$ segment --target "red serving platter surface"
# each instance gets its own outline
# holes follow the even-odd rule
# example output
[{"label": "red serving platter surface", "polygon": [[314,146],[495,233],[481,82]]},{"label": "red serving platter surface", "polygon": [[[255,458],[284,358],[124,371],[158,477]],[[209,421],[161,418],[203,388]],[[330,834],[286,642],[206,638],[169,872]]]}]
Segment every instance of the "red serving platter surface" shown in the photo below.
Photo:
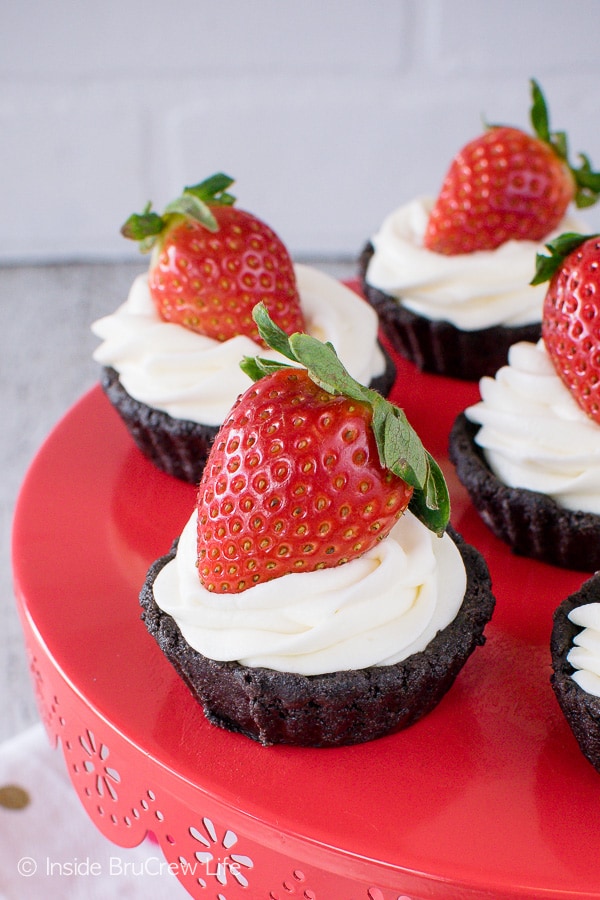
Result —
[{"label": "red serving platter surface", "polygon": [[21,491],[14,522],[13,559],[17,596],[54,664],[86,703],[160,770],[171,772],[240,810],[264,827],[306,839],[316,848],[332,848],[372,869],[375,884],[378,868],[421,873],[426,877],[498,897],[600,898],[600,776],[582,756],[552,694],[549,644],[553,609],[589,576],[514,556],[481,522],[447,459],[447,437],[455,415],[479,396],[477,385],[419,373],[411,364],[398,359],[398,376],[392,397],[402,407],[446,473],[452,495],[452,524],[485,555],[498,604],[484,646],[474,652],[448,695],[430,715],[404,732],[361,746],[325,750],[262,746],[211,725],[141,623],[138,596],[148,565],[170,547],[192,511],[195,489],[159,472],[140,454],[98,386],[84,396],[55,428],[34,460]]}]

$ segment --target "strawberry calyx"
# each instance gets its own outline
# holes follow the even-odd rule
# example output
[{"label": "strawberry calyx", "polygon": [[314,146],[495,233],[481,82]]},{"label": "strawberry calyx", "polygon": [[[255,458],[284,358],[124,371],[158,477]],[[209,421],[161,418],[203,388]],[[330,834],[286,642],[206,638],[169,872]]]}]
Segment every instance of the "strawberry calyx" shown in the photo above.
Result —
[{"label": "strawberry calyx", "polygon": [[544,245],[550,254],[536,254],[536,272],[530,284],[537,285],[549,281],[571,253],[588,240],[600,236],[596,234],[590,234],[584,235],[574,232],[567,232]]},{"label": "strawberry calyx", "polygon": [[[568,138],[565,131],[551,131],[548,106],[539,84],[535,79],[530,79],[532,102],[530,113],[530,120],[535,137],[550,147],[569,172],[573,180],[574,191],[573,200],[578,208],[586,208],[595,204],[600,196],[600,172],[595,172],[588,156],[582,153],[577,155],[582,164],[577,168],[569,160]],[[487,129],[503,127],[497,124],[489,124]]]},{"label": "strawberry calyx", "polygon": [[[556,156],[564,165],[572,177],[574,190],[573,199],[576,206],[581,209],[590,207],[595,204],[600,196],[600,172],[595,172],[588,156],[582,153],[577,154],[581,164],[578,168],[569,161],[569,152],[567,135],[565,131],[551,131],[548,106],[545,97],[539,84],[535,79],[530,79],[532,102],[530,112],[530,121],[535,137],[550,147]],[[488,129],[512,126],[502,126],[496,123],[487,125]]]},{"label": "strawberry calyx", "polygon": [[162,236],[183,218],[188,217],[198,221],[211,232],[215,232],[219,229],[217,221],[210,208],[216,206],[233,206],[236,198],[227,190],[235,180],[222,173],[218,173],[195,185],[185,187],[181,195],[166,206],[162,215],[153,211],[150,201],[141,214],[134,213],[126,221],[120,229],[122,236],[140,242],[140,251],[149,252],[158,240]]},{"label": "strawberry calyx", "polygon": [[[292,362],[306,368],[309,376],[317,385],[332,395],[342,395],[368,406],[372,412],[371,426],[375,437],[381,464],[414,488],[409,507],[414,515],[439,537],[444,533],[450,517],[450,501],[447,486],[441,469],[425,448],[402,410],[384,398],[376,391],[362,385],[347,372],[330,343],[324,343],[301,331],[288,336],[272,321],[264,304],[258,303],[252,313],[260,335],[265,344],[280,353]],[[254,381],[287,367],[287,364],[261,357],[245,357],[240,364],[244,372]]]},{"label": "strawberry calyx", "polygon": [[578,154],[582,164],[578,169],[569,162],[568,143],[565,131],[551,131],[547,104],[539,84],[531,78],[532,104],[530,115],[531,123],[536,136],[551,147],[559,159],[563,162],[570,172],[573,178],[575,188],[574,201],[578,208],[584,208],[589,207],[596,203],[600,194],[600,172],[594,172],[589,159],[585,154]]},{"label": "strawberry calyx", "polygon": [[[578,154],[581,164],[578,168],[569,161],[568,139],[565,131],[551,131],[548,106],[539,84],[535,79],[530,79],[532,102],[530,113],[530,119],[534,134],[538,139],[549,146],[557,157],[564,165],[572,177],[574,190],[573,199],[577,208],[586,208],[595,204],[600,196],[600,172],[595,172],[588,156],[582,153]],[[497,128],[502,126],[489,124],[487,128]]]}]

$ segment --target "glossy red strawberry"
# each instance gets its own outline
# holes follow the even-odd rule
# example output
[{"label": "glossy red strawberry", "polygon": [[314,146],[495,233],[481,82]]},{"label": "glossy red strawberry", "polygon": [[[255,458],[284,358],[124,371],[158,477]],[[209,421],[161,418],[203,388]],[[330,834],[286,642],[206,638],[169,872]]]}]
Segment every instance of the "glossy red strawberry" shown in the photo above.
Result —
[{"label": "glossy red strawberry", "polygon": [[256,314],[264,341],[307,368],[280,366],[259,360],[247,361],[245,369],[258,380],[238,400],[215,440],[198,490],[198,573],[206,589],[219,593],[243,591],[255,584],[287,574],[337,566],[363,554],[386,535],[409,504],[435,531],[444,531],[449,510],[444,478],[401,412],[381,396],[351,379],[331,348],[302,333],[289,338],[275,332],[262,307]]},{"label": "glossy red strawberry", "polygon": [[535,283],[550,280],[543,307],[542,336],[548,353],[558,374],[586,414],[600,424],[600,235],[585,236],[576,234],[566,234],[547,245],[550,255],[539,255]]},{"label": "glossy red strawberry", "polygon": [[170,204],[161,217],[148,209],[141,215],[131,215],[121,230],[126,237],[141,241],[142,250],[154,249],[149,270],[149,289],[161,318],[220,341],[244,334],[260,342],[252,311],[257,302],[263,302],[278,325],[288,334],[304,329],[304,321],[292,262],[286,247],[271,228],[253,215],[234,206],[234,198],[227,192],[233,180],[224,175],[216,175],[199,184],[185,189],[182,197]]},{"label": "glossy red strawberry", "polygon": [[439,253],[451,255],[494,249],[510,239],[540,241],[558,227],[571,200],[579,207],[593,205],[600,192],[600,173],[593,172],[588,159],[582,155],[580,169],[573,168],[568,161],[566,135],[562,132],[550,132],[547,107],[542,93],[536,82],[532,80],[532,97],[531,119],[535,135],[530,135],[518,128],[494,126],[465,146],[452,162],[430,216],[424,238],[425,247]]}]

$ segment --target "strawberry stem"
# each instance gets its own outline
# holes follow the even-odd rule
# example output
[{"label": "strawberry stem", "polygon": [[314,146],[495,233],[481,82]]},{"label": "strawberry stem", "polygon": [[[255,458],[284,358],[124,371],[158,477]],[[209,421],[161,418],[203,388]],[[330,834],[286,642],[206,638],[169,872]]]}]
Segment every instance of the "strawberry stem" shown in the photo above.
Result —
[{"label": "strawberry stem", "polygon": [[[330,394],[346,396],[370,407],[372,411],[372,426],[381,464],[414,488],[409,509],[430,529],[440,536],[445,531],[450,515],[450,502],[447,486],[441,469],[425,448],[402,410],[385,399],[377,392],[360,384],[347,372],[330,343],[324,344],[308,334],[298,332],[288,337],[271,319],[264,304],[260,303],[254,307],[253,316],[263,341],[286,358],[305,367],[311,379]],[[287,364],[259,357],[246,357],[240,364],[242,369],[254,381],[288,366]]]}]

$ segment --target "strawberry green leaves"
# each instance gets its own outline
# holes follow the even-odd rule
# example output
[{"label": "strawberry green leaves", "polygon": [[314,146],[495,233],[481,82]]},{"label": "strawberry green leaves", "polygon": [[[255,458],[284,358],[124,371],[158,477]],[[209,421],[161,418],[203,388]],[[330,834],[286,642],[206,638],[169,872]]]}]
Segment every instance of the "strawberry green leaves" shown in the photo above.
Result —
[{"label": "strawberry green leaves", "polygon": [[161,216],[151,210],[151,204],[147,203],[143,213],[139,214],[132,214],[124,224],[121,229],[122,235],[132,240],[136,240],[141,241],[147,238],[160,234],[164,227],[164,224]]},{"label": "strawberry green leaves", "polygon": [[184,188],[184,194],[192,195],[204,203],[214,206],[229,206],[234,205],[236,198],[226,190],[234,183],[234,179],[222,173],[218,173],[193,186],[188,186]]},{"label": "strawberry green leaves", "polygon": [[550,254],[536,254],[536,273],[530,285],[537,285],[549,281],[571,253],[588,240],[599,235],[594,234],[584,235],[568,231],[545,245]]},{"label": "strawberry green leaves", "polygon": [[211,232],[216,232],[219,226],[215,217],[211,210],[210,206],[230,206],[235,204],[235,197],[227,191],[235,180],[222,173],[218,173],[195,185],[185,187],[181,196],[167,205],[162,215],[153,212],[149,202],[141,214],[132,214],[121,227],[121,234],[126,238],[140,242],[140,249],[143,253],[151,250],[158,238],[177,222],[182,217],[189,217],[199,222]]},{"label": "strawberry green leaves", "polygon": [[[564,132],[557,133],[554,138],[550,130],[547,103],[539,85],[534,79],[531,79],[532,103],[530,114],[531,123],[536,134],[539,138],[547,143],[554,143],[564,149],[565,143]],[[564,158],[565,153],[561,149],[560,156]]]},{"label": "strawberry green leaves", "polygon": [[552,147],[556,154],[566,165],[572,174],[575,184],[574,202],[578,208],[584,208],[594,205],[597,201],[600,194],[600,173],[594,172],[588,157],[583,154],[578,154],[582,164],[578,169],[569,163],[568,142],[566,132],[562,131],[552,132],[550,129],[547,105],[539,84],[533,78],[531,82],[532,96],[531,122],[537,136]]},{"label": "strawberry green leaves", "polygon": [[380,455],[381,463],[413,487],[414,491],[410,504],[411,511],[431,530],[440,536],[445,529],[450,515],[450,501],[444,476],[435,460],[423,446],[418,436],[409,423],[403,411],[374,392],[370,392],[373,396],[373,420],[372,425]]},{"label": "strawberry green leaves", "polygon": [[[253,316],[263,341],[294,364],[304,366],[315,383],[332,395],[342,395],[370,407],[372,414],[372,427],[376,441],[381,464],[415,489],[410,504],[411,511],[431,530],[441,536],[449,520],[450,502],[444,477],[438,465],[424,447],[402,410],[392,404],[375,391],[360,384],[348,373],[330,344],[324,344],[308,334],[296,332],[289,337],[272,322],[263,303],[254,308]],[[255,381],[284,367],[281,363],[259,357],[247,358],[241,364],[243,371]]]}]

